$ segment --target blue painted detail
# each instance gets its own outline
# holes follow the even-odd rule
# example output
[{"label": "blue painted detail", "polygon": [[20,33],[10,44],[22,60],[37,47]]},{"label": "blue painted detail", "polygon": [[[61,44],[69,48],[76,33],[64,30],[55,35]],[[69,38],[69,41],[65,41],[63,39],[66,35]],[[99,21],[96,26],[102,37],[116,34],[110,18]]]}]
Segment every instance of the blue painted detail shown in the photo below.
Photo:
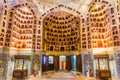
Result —
[{"label": "blue painted detail", "polygon": [[72,70],[76,70],[76,56],[74,55],[72,56],[71,57],[71,58]]},{"label": "blue painted detail", "polygon": [[42,63],[45,64],[46,64],[46,58],[45,54],[42,58]]}]

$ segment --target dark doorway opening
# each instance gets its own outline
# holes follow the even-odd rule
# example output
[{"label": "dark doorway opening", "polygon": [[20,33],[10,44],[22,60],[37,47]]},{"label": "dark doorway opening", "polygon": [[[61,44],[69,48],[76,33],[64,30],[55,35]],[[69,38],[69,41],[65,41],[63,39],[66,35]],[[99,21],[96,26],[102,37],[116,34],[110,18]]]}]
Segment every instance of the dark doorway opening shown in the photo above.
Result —
[{"label": "dark doorway opening", "polygon": [[71,58],[71,64],[72,70],[76,70],[76,55],[72,55]]},{"label": "dark doorway opening", "polygon": [[72,51],[76,50],[75,49],[75,46],[72,46]]},{"label": "dark doorway opening", "polygon": [[53,51],[53,46],[50,46],[50,51]]},{"label": "dark doorway opening", "polygon": [[48,59],[49,63],[48,61],[49,65],[49,70],[54,70],[54,57],[53,56],[49,56],[49,61]]},{"label": "dark doorway opening", "polygon": [[64,51],[64,47],[60,47],[60,51]]}]

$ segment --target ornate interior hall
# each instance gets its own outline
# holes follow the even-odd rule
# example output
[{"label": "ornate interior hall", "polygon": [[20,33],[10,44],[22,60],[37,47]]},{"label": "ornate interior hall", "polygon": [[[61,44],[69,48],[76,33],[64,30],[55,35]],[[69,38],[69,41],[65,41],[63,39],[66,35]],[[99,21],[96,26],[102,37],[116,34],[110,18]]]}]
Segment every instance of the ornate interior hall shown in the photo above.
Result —
[{"label": "ornate interior hall", "polygon": [[0,0],[0,80],[98,80],[120,80],[120,0]]}]

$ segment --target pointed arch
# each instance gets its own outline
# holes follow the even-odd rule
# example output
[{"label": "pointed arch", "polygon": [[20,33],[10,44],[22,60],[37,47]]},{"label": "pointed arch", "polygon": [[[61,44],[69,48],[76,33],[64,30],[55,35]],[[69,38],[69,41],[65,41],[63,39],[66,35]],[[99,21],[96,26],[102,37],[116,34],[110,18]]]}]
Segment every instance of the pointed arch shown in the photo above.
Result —
[{"label": "pointed arch", "polygon": [[[88,20],[87,25],[89,29],[90,27],[90,31],[93,27],[95,29],[91,31],[93,32],[88,31],[88,33],[91,35],[87,37],[93,36],[92,35],[92,34],[97,35],[99,34],[96,34],[96,33],[101,33],[99,36],[103,36],[101,37],[99,37],[95,38],[91,37],[91,40],[86,41],[91,43],[89,44],[88,45],[90,50],[92,50],[94,48],[105,48],[114,47],[113,33],[112,28],[113,26],[112,21],[113,17],[112,19],[111,15],[114,15],[113,6],[112,4],[104,0],[94,0],[90,5],[90,6],[88,10],[87,16]],[[92,25],[96,25],[95,26],[91,26],[91,23],[92,23],[91,19],[94,19],[95,16],[95,20],[96,19],[100,21],[93,21],[93,24]],[[103,14],[107,15],[104,17],[103,16],[102,18]],[[104,29],[100,29],[97,27],[100,27]],[[107,35],[103,35],[102,33],[106,33],[105,34]],[[107,39],[107,43],[103,43],[106,42],[106,38]],[[105,30],[108,28],[109,27],[109,30]],[[108,35],[109,35],[109,39],[108,36],[105,36]],[[91,16],[95,15],[94,16],[94,17]],[[93,40],[97,39],[96,40],[96,41]],[[108,24],[109,26],[107,26]],[[97,43],[94,43],[95,42]],[[95,46],[97,47],[94,47]]]},{"label": "pointed arch", "polygon": [[[43,38],[42,43],[42,45],[44,45],[43,42],[44,41],[45,43],[46,41],[44,37],[46,37],[44,32],[45,30],[44,25],[43,27],[44,19],[50,16],[52,16],[52,14],[56,15],[60,13],[61,11],[61,14],[66,14],[64,15],[69,14],[73,16],[77,16],[73,19],[77,18],[81,20],[80,21],[75,23],[80,25],[76,27],[79,27],[80,28],[79,33],[79,37],[81,35],[80,29],[81,30],[83,26],[82,24],[84,24],[84,20],[85,21],[82,15],[79,11],[76,10],[71,8],[72,7],[68,7],[63,5],[59,5],[50,9],[48,10],[50,11],[47,11],[41,15],[40,19],[41,23],[40,25],[42,28],[43,33],[42,34],[42,40]],[[56,20],[60,20],[58,19],[62,20],[66,20],[70,17],[58,17],[54,16],[55,21]],[[65,49],[63,50],[69,50],[67,51],[72,50],[72,47],[68,47],[71,49],[68,49],[64,46],[60,46],[59,49],[60,52],[61,48],[61,47]],[[65,40],[61,41],[61,38],[60,41],[59,45],[68,44],[64,41]],[[65,21],[64,23],[64,21],[59,24],[67,24],[69,23]],[[52,20],[52,23],[58,24],[60,23]],[[80,41],[78,44],[80,44],[79,47],[78,51],[80,49],[81,45]],[[43,50],[43,47],[42,47],[43,51],[47,50],[46,49],[45,45],[44,48]],[[62,27],[66,28],[66,26],[60,26],[60,29]],[[57,26],[51,26],[55,28]],[[66,35],[63,35],[63,37],[66,37]],[[69,43],[72,44],[76,42],[74,42]],[[82,40],[79,38],[78,41]],[[53,42],[53,43],[50,44],[57,44]],[[55,48],[59,47],[57,46],[55,47],[53,48]],[[75,50],[76,50],[75,46],[74,49]],[[71,21],[74,19],[69,20]],[[48,24],[47,22],[46,25]],[[60,32],[59,30],[58,32]],[[54,52],[54,49],[53,50]]]},{"label": "pointed arch", "polygon": [[[17,48],[21,49],[25,48],[27,49],[25,50],[30,52],[31,50],[35,50],[35,45],[36,47],[35,43],[34,45],[36,37],[33,36],[36,35],[35,31],[37,23],[37,20],[36,15],[33,9],[30,5],[29,3],[24,3],[22,4],[17,5],[13,7],[12,6],[13,14],[14,14],[13,17],[13,24],[12,22],[13,26],[13,30],[15,30],[15,27],[19,27],[19,31],[17,32],[19,33],[18,37],[19,40],[16,39],[19,44],[17,47]],[[30,34],[28,35],[24,35],[24,36],[20,34]],[[13,38],[17,35],[14,35],[10,38]],[[22,46],[24,42],[25,44],[26,42],[26,45]],[[28,41],[23,41],[23,39],[25,39]],[[20,37],[25,37],[23,38],[19,38]],[[11,33],[14,34],[14,32]],[[21,29],[22,27],[22,31]],[[14,45],[13,43],[12,45]],[[20,45],[21,43],[21,47]],[[19,41],[20,40],[22,41]]]}]

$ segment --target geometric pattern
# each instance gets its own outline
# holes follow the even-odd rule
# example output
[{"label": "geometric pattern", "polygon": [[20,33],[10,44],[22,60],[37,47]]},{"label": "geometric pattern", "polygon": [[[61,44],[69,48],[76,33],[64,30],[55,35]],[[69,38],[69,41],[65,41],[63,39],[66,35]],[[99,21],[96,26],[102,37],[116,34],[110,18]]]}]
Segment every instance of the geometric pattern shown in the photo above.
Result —
[{"label": "geometric pattern", "polygon": [[1,53],[0,56],[0,77],[5,77],[6,76],[7,68],[7,54],[3,53]]},{"label": "geometric pattern", "polygon": [[27,80],[97,80],[95,78],[91,78],[82,76],[83,75],[78,75],[78,76],[71,72],[59,71],[57,72],[48,72],[42,75],[43,76],[38,76],[34,77],[34,76],[31,77]]},{"label": "geometric pattern", "polygon": [[36,68],[36,70],[39,70],[40,67],[39,62],[40,64],[40,59],[39,55],[35,54],[33,54],[32,65],[32,74]]}]

